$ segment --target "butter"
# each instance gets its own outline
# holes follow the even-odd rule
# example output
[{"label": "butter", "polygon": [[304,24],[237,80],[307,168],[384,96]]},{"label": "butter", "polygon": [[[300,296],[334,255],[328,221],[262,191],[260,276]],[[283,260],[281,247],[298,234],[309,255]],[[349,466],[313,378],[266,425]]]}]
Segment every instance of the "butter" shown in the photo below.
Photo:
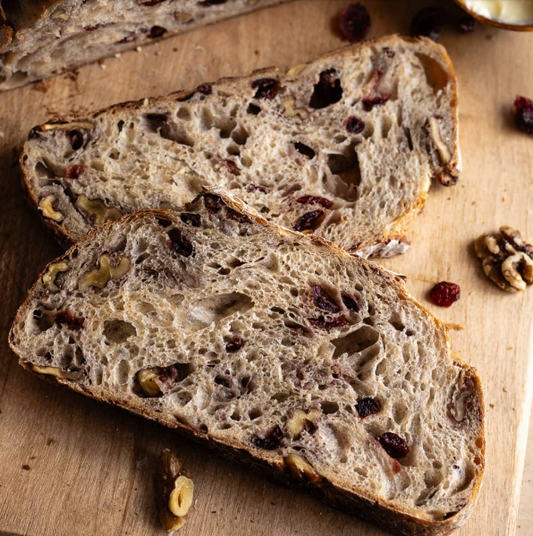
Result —
[{"label": "butter", "polygon": [[524,25],[533,23],[533,0],[459,0],[466,8],[479,15],[488,19],[506,24]]}]

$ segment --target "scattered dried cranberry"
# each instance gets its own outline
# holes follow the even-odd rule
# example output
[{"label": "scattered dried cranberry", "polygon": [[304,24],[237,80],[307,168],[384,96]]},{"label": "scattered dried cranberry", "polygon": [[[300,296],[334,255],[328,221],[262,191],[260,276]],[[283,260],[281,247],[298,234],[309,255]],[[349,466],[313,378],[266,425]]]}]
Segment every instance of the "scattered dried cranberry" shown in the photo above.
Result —
[{"label": "scattered dried cranberry", "polygon": [[161,37],[167,33],[167,31],[165,28],[156,25],[151,28],[149,33],[149,37],[153,39],[153,38],[157,38]]},{"label": "scattered dried cranberry", "polygon": [[188,225],[195,227],[200,227],[201,225],[201,217],[199,214],[193,213],[182,213],[180,216],[181,221]]},{"label": "scattered dried cranberry", "polygon": [[341,11],[339,15],[339,28],[341,33],[344,38],[351,42],[358,42],[364,40],[367,36],[371,26],[371,18],[366,8],[361,3],[357,3],[349,6]]},{"label": "scattered dried cranberry", "polygon": [[440,282],[434,286],[430,292],[429,296],[429,300],[434,304],[438,306],[445,307],[449,307],[460,298],[460,287],[456,284],[448,282]]},{"label": "scattered dried cranberry", "polygon": [[249,183],[246,188],[248,192],[255,191],[255,190],[259,191],[263,193],[268,193],[270,192],[270,188],[264,186],[258,185],[251,183]]},{"label": "scattered dried cranberry", "polygon": [[324,108],[341,100],[343,93],[343,91],[337,71],[334,69],[329,69],[320,73],[318,82],[314,87],[314,91],[310,102],[310,106],[316,109]]},{"label": "scattered dried cranberry", "polygon": [[233,160],[228,159],[224,159],[222,162],[226,167],[229,173],[235,175],[239,175],[240,173],[239,167],[237,165]]},{"label": "scattered dried cranberry", "polygon": [[369,416],[380,412],[381,408],[379,402],[375,399],[370,397],[366,397],[359,400],[356,405],[356,409],[358,413],[359,417],[363,419]]},{"label": "scattered dried cranberry", "polygon": [[83,328],[85,319],[82,317],[78,317],[74,315],[68,311],[64,311],[56,313],[54,320],[56,325],[61,326],[65,325],[68,329],[73,330],[78,330]]},{"label": "scattered dried cranberry", "polygon": [[280,86],[280,84],[278,80],[270,78],[265,78],[261,79],[258,79],[252,82],[252,88],[257,90],[253,98],[260,99],[267,99],[272,100],[277,96]]},{"label": "scattered dried cranberry", "polygon": [[242,348],[244,346],[245,342],[241,337],[235,336],[237,337],[230,338],[226,340],[226,351],[229,352],[236,352]]},{"label": "scattered dried cranberry", "polygon": [[86,168],[84,165],[69,165],[71,166],[67,166],[66,170],[65,175],[67,179],[77,179],[85,172]]},{"label": "scattered dried cranberry", "polygon": [[460,32],[464,34],[468,34],[473,32],[476,30],[477,26],[477,22],[473,17],[467,16],[469,17],[464,17],[459,20],[458,23],[458,27]]},{"label": "scattered dried cranberry", "polygon": [[262,437],[255,435],[252,436],[251,441],[256,447],[266,450],[275,450],[280,446],[283,439],[283,433],[279,425],[277,425],[270,429],[264,437]]},{"label": "scattered dried cranberry", "polygon": [[322,316],[316,318],[310,318],[309,321],[315,327],[329,331],[333,329],[344,327],[349,324],[344,320],[339,318],[335,319],[327,320]]},{"label": "scattered dried cranberry", "polygon": [[389,456],[395,459],[403,458],[409,454],[409,448],[405,440],[396,434],[391,432],[387,432],[376,438]]},{"label": "scattered dried cranberry", "polygon": [[355,116],[351,116],[346,120],[345,125],[347,131],[352,134],[359,134],[364,130],[365,126],[365,122]]},{"label": "scattered dried cranberry", "polygon": [[297,203],[308,205],[319,205],[329,210],[333,205],[333,201],[327,199],[319,196],[306,195],[296,199]]},{"label": "scattered dried cranberry", "polygon": [[317,220],[324,215],[324,211],[320,210],[311,211],[306,213],[299,218],[295,224],[294,229],[299,232],[312,229]]},{"label": "scattered dried cranberry", "polygon": [[212,93],[212,86],[209,84],[202,84],[196,88],[195,92],[197,92],[201,93],[205,95],[211,95]]},{"label": "scattered dried cranberry", "polygon": [[175,229],[170,230],[168,234],[169,238],[168,245],[175,251],[179,254],[185,257],[191,256],[194,252],[194,248],[191,242],[184,237],[179,229],[173,228]]},{"label": "scattered dried cranberry", "polygon": [[332,313],[336,313],[340,312],[340,308],[333,299],[323,288],[318,285],[314,285],[312,288],[313,300],[316,306],[321,309]]},{"label": "scattered dried cranberry", "polygon": [[392,95],[385,95],[383,96],[378,96],[366,97],[362,99],[362,103],[366,111],[371,111],[375,106],[379,105],[383,105],[387,103],[390,99]]},{"label": "scattered dried cranberry", "polygon": [[342,300],[346,308],[356,313],[360,312],[360,306],[356,298],[355,298],[351,296],[342,296]]},{"label": "scattered dried cranberry", "polygon": [[435,41],[439,38],[446,17],[446,13],[444,9],[436,7],[427,7],[429,8],[424,8],[417,13],[413,19],[411,25],[411,36],[425,36]]},{"label": "scattered dried cranberry", "polygon": [[531,134],[533,133],[533,101],[529,99],[522,96],[517,96],[514,103],[515,111],[515,122],[518,128],[524,132]]}]

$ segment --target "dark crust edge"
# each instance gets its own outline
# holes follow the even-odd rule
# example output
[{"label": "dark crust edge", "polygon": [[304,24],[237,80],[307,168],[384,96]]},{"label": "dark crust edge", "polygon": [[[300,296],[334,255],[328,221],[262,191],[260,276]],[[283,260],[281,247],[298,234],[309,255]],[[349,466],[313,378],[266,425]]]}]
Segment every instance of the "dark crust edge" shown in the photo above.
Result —
[{"label": "dark crust edge", "polygon": [[[430,182],[437,180],[446,175],[453,177],[456,184],[460,173],[459,166],[460,155],[458,137],[459,121],[457,80],[452,62],[445,48],[426,37],[410,37],[394,34],[354,44],[350,44],[322,55],[304,65],[308,66],[328,58],[332,58],[374,45],[391,42],[424,43],[440,54],[449,72],[453,96],[452,108],[454,112],[455,135],[452,160],[442,169],[436,171]],[[363,243],[349,249],[351,253],[382,243],[386,243],[404,233],[424,207],[428,192],[424,191],[410,206],[406,207],[405,212],[391,224],[390,229],[379,239],[374,243]],[[137,108],[144,105],[146,99],[139,99],[120,103],[109,106],[88,114],[81,113],[55,117],[43,124],[53,124],[80,121],[98,117],[102,114]],[[215,82],[206,84],[213,86],[222,86],[249,81],[259,76],[288,76],[276,67],[268,67],[253,71],[250,75],[236,77],[224,77]],[[32,141],[30,137],[24,144],[19,161],[23,183],[33,203],[38,204],[37,198],[30,185],[30,174],[26,169],[23,159],[26,153],[26,145]],[[49,220],[46,225],[60,243],[70,245],[76,241],[75,237],[55,222]],[[192,90],[181,90],[162,96],[149,98],[148,103],[153,104],[175,100],[182,100],[195,94],[199,88]],[[42,125],[38,125],[31,130],[30,134],[41,131]]]},{"label": "dark crust edge", "polygon": [[[481,469],[467,504],[458,514],[446,520],[434,522],[416,517],[415,513],[399,511],[381,501],[377,496],[366,498],[325,479],[316,484],[305,485],[323,497],[326,503],[403,536],[444,536],[465,523],[474,508],[482,482],[485,465],[485,442],[483,389],[476,369],[465,364],[449,349],[448,353],[450,364],[462,367],[473,381],[476,388],[476,399],[479,404],[479,438],[482,442],[481,455]],[[51,383],[62,385],[96,400],[115,405],[176,430],[185,435],[217,450],[226,457],[240,462],[245,461],[267,473],[280,483],[287,485],[298,483],[285,469],[283,464],[274,463],[258,451],[253,453],[239,445],[207,437],[191,427],[175,420],[167,419],[160,413],[118,402],[106,396],[93,395],[78,385],[67,380],[54,379],[49,376],[40,374],[31,369],[31,357],[25,357],[19,353],[13,341],[13,333],[16,325],[31,304],[31,299],[49,265],[41,273],[17,312],[9,333],[9,346],[18,357],[20,366]],[[303,240],[307,240],[316,246],[329,248],[332,254],[345,258],[351,258],[349,254],[335,245],[320,237],[303,235],[285,229],[265,220],[255,213],[249,210],[236,198],[220,192],[213,191],[209,193],[216,195],[228,206],[242,213],[273,232],[298,236]],[[372,262],[359,257],[359,261],[383,277],[396,287],[402,297],[413,302],[434,320],[438,331],[444,336],[449,345],[449,338],[446,326],[421,304],[410,295],[402,278]],[[177,213],[170,210],[144,210],[126,216],[116,222],[109,222],[91,229],[80,242],[52,263],[66,258],[74,247],[89,245],[93,237],[107,231],[111,225],[119,225],[147,216],[165,216],[172,219]]]}]

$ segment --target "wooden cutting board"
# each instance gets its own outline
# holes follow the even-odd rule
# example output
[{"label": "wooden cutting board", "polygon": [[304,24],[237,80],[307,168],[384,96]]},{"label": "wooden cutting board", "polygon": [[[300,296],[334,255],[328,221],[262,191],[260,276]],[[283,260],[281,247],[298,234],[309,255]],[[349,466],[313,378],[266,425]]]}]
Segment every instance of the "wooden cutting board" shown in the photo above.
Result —
[{"label": "wooden cutting board", "polygon": [[[64,76],[46,83],[46,93],[32,87],[0,95],[0,274],[2,281],[0,328],[0,534],[39,536],[91,536],[163,534],[158,525],[152,484],[154,461],[163,446],[178,450],[195,482],[197,503],[180,535],[263,536],[296,534],[377,536],[383,532],[325,506],[303,492],[280,488],[243,466],[228,462],[152,423],[47,384],[21,370],[6,343],[7,333],[17,307],[43,266],[61,252],[22,200],[16,156],[30,128],[56,113],[90,110],[120,101],[161,94],[229,75],[243,75],[254,69],[274,64],[286,69],[344,44],[333,30],[335,16],[348,0],[303,0],[202,29],[82,70],[78,76]],[[409,275],[408,286],[416,297],[427,304],[427,292],[435,281],[448,280],[462,285],[462,299],[449,309],[432,309],[442,320],[463,325],[464,331],[451,333],[454,347],[463,358],[478,368],[485,386],[487,412],[487,471],[478,506],[468,524],[457,533],[463,536],[498,536],[514,534],[533,389],[532,330],[533,289],[513,296],[502,292],[485,279],[472,252],[472,239],[505,223],[516,227],[533,239],[533,140],[513,128],[511,106],[516,93],[533,95],[533,36],[480,27],[474,35],[461,35],[451,28],[441,38],[454,60],[460,84],[461,138],[465,166],[460,184],[452,188],[434,187],[423,215],[417,219],[410,234],[414,246],[405,256],[385,262],[386,266]],[[411,18],[424,1],[365,0],[373,19],[371,36],[408,31]],[[451,1],[442,0],[443,7],[454,9]]]}]

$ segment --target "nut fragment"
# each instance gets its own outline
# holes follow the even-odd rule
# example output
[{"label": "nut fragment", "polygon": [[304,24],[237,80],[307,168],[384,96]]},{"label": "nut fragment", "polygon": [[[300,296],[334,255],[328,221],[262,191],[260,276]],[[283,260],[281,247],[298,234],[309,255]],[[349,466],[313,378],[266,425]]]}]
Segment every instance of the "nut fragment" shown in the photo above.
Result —
[{"label": "nut fragment", "polygon": [[52,14],[52,18],[57,19],[63,20],[67,20],[69,19],[69,15],[62,9],[58,9]]},{"label": "nut fragment", "polygon": [[32,370],[40,374],[48,375],[63,379],[71,380],[75,381],[80,379],[82,375],[82,371],[65,371],[57,367],[48,367],[50,366],[41,367],[36,365],[32,365]]},{"label": "nut fragment", "polygon": [[533,246],[524,241],[520,232],[508,226],[502,226],[498,234],[484,234],[475,241],[475,251],[477,256],[481,261],[483,270],[486,276],[502,289],[512,293],[525,290],[526,286],[533,284]]},{"label": "nut fragment", "polygon": [[432,141],[437,151],[441,164],[445,165],[449,163],[452,157],[451,153],[448,147],[444,141],[442,137],[440,126],[438,119],[434,117],[430,117],[428,121],[428,130]]},{"label": "nut fragment", "polygon": [[301,456],[293,453],[284,458],[284,461],[292,473],[297,477],[301,479],[305,477],[313,483],[317,483],[321,481],[322,477],[318,474],[307,460]]},{"label": "nut fragment", "polygon": [[162,524],[165,530],[172,531],[179,529],[186,521],[185,517],[192,505],[193,499],[194,486],[192,480],[181,474],[182,465],[180,461],[169,449],[165,449],[161,455],[162,469],[157,482],[158,486],[158,495],[159,517]]},{"label": "nut fragment", "polygon": [[305,64],[298,64],[289,69],[286,74],[287,77],[291,77],[299,75],[303,70],[306,66]]},{"label": "nut fragment", "polygon": [[55,279],[60,272],[64,272],[68,270],[68,264],[64,261],[60,261],[62,262],[51,264],[47,271],[42,277],[43,283],[50,291],[55,292],[59,291],[60,289],[55,283]]},{"label": "nut fragment", "polygon": [[69,130],[77,128],[88,130],[91,130],[95,128],[95,124],[88,121],[80,121],[78,122],[62,123],[58,123],[44,124],[40,126],[40,130],[46,131],[49,130]]},{"label": "nut fragment", "polygon": [[121,218],[122,214],[118,209],[111,207],[107,207],[102,201],[97,199],[91,200],[84,195],[80,195],[76,201],[75,206],[81,209],[90,215],[94,217],[94,224],[99,225],[107,221],[114,221]]},{"label": "nut fragment", "polygon": [[316,407],[308,412],[298,409],[294,410],[286,425],[287,431],[296,439],[304,430],[310,432],[315,431],[317,427],[316,422],[322,413]]},{"label": "nut fragment", "polygon": [[100,267],[90,272],[79,285],[80,290],[84,291],[89,289],[91,287],[103,288],[110,279],[120,279],[129,271],[131,263],[127,256],[119,257],[118,265],[113,265],[110,257],[107,253],[100,256],[99,263]]},{"label": "nut fragment", "polygon": [[54,195],[50,195],[40,200],[39,207],[44,217],[59,222],[64,219],[64,215],[60,212],[54,209],[53,204],[56,200],[56,198]]},{"label": "nut fragment", "polygon": [[304,108],[294,108],[295,102],[295,98],[289,97],[282,100],[282,105],[284,109],[284,115],[288,117],[300,116],[301,119],[307,119],[310,113]]},{"label": "nut fragment", "polygon": [[154,380],[160,375],[159,371],[155,368],[150,368],[139,371],[137,377],[138,381],[141,388],[146,395],[150,397],[154,397],[158,396],[162,394],[160,388]]}]

